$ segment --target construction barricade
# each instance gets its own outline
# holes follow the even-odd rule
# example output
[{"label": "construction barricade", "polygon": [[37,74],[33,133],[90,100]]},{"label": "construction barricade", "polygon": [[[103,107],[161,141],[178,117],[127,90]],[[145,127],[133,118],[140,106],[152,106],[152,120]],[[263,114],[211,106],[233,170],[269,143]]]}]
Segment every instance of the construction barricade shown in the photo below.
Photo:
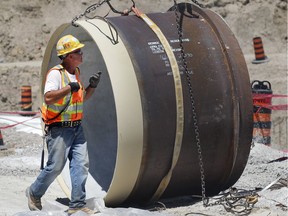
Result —
[{"label": "construction barricade", "polygon": [[[272,98],[270,97],[258,97],[260,98],[253,97],[253,120],[254,124],[253,135],[253,141],[259,143],[265,144],[266,145],[270,145],[271,143],[271,137],[270,133],[271,129],[271,114],[272,110],[267,108],[264,108],[263,105],[272,105]],[[263,94],[270,95],[273,93],[272,91],[270,82],[266,81],[260,81],[256,80],[252,82],[252,91],[253,95],[258,94],[262,95]]]}]

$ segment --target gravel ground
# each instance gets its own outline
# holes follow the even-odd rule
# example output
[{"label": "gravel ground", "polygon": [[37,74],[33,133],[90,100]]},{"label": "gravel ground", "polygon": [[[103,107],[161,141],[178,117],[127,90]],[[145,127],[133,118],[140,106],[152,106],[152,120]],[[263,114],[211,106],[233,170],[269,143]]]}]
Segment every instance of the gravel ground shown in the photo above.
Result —
[{"label": "gravel ground", "polygon": [[[0,199],[0,214],[6,216],[14,215],[21,216],[29,216],[34,214],[27,213],[26,200],[23,194],[26,188],[39,173],[40,159],[43,144],[41,135],[16,131],[14,127],[1,130],[6,149],[0,151],[0,172],[1,192],[6,188],[4,198]],[[287,186],[288,174],[287,153],[272,148],[261,144],[253,144],[247,165],[241,177],[234,186],[239,190],[247,190],[262,189],[266,187],[275,180],[278,180],[268,189],[262,192],[258,192],[258,201],[254,206],[250,215],[277,215],[281,216],[287,215],[288,197],[288,190]],[[234,215],[226,211],[223,205],[217,205],[204,208],[200,199],[190,196],[166,199],[153,206],[146,207],[145,210],[150,210],[149,212],[161,213],[161,215],[171,215],[175,216],[192,215]],[[46,203],[60,197],[64,198],[64,194],[60,190],[60,188],[55,181],[45,196]],[[5,198],[15,196],[22,196],[23,200],[19,199],[17,202],[22,203],[18,207],[12,210],[7,210],[7,202]],[[210,203],[214,203],[219,197],[210,198]],[[109,215],[121,215],[118,210],[114,209],[114,213]],[[0,124],[0,128],[6,125]],[[51,215],[60,215],[58,214],[48,214]]]}]

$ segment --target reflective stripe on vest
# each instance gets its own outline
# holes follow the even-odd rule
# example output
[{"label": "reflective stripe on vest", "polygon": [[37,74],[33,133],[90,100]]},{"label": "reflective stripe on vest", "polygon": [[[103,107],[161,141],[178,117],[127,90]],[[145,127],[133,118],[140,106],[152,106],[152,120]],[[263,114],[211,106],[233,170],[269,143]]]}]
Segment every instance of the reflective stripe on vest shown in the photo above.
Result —
[{"label": "reflective stripe on vest", "polygon": [[[74,92],[71,94],[66,95],[66,96],[55,103],[50,105],[48,105],[44,102],[42,106],[42,119],[44,120],[45,124],[50,124],[55,122],[72,121],[81,120],[83,115],[83,94],[84,90],[79,78],[79,76],[80,72],[78,68],[76,68],[76,78],[80,85],[80,89],[76,92]],[[60,89],[66,86],[67,86],[70,81],[70,80],[67,73],[68,73],[63,67],[62,65],[57,65],[49,70],[47,74],[47,76],[49,72],[53,70],[59,70],[59,71],[61,75],[61,82]],[[56,118],[55,118],[65,107],[68,103],[70,103],[69,104],[63,112]]]}]

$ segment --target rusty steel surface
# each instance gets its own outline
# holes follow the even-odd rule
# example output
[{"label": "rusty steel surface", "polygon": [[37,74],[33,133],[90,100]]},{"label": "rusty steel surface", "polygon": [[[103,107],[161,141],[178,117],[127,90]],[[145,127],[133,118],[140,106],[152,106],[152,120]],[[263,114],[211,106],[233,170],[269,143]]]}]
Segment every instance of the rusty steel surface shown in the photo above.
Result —
[{"label": "rusty steel surface", "polygon": [[[206,181],[207,194],[214,194],[229,187],[238,180],[246,164],[250,149],[252,125],[252,104],[249,77],[245,61],[239,45],[231,31],[218,15],[208,10],[201,9],[195,6],[194,11],[198,18],[183,16],[183,22],[182,26],[184,30],[183,41],[196,104],[196,111],[198,116]],[[150,199],[161,180],[168,170],[171,163],[175,128],[175,98],[171,70],[168,65],[167,58],[159,41],[150,29],[140,20],[132,16],[123,18],[111,18],[110,20],[118,29],[119,33],[125,44],[134,63],[135,70],[141,90],[144,121],[144,152],[142,160],[142,165],[137,183],[128,201],[144,201]],[[188,88],[180,56],[178,37],[174,12],[147,14],[160,28],[174,49],[177,57],[182,75],[183,90],[185,107],[185,129],[181,153],[178,163],[173,173],[172,179],[163,197],[191,194],[200,194],[201,190],[198,154],[195,139]]]},{"label": "rusty steel surface", "polygon": [[[131,15],[106,18],[114,26],[121,40],[118,44],[112,45],[106,37],[110,32],[103,20],[86,20],[78,23],[79,27],[67,25],[60,26],[49,43],[42,66],[42,79],[50,67],[56,65],[59,61],[53,54],[57,40],[61,35],[72,34],[85,43],[84,62],[81,66],[81,80],[87,82],[93,72],[102,71],[101,80],[92,98],[85,103],[83,125],[88,142],[90,166],[89,172],[107,194],[105,201],[107,205],[116,205],[132,203],[148,203],[171,166],[175,140],[176,120],[176,101],[175,88],[171,66],[164,49],[155,33],[137,16]],[[238,42],[228,26],[220,16],[209,10],[193,5],[191,15],[186,10],[181,19],[181,26],[183,30],[183,43],[189,77],[191,81],[199,129],[205,176],[205,187],[207,195],[212,195],[230,187],[239,179],[247,163],[252,139],[253,123],[253,110],[251,89],[247,66]],[[176,18],[174,10],[163,13],[146,14],[150,19],[157,24],[170,44],[177,60],[181,76],[184,110],[184,129],[181,150],[176,166],[173,171],[171,180],[161,198],[189,195],[201,194],[201,187],[199,159],[189,89],[185,69],[182,62]],[[86,191],[93,192],[94,188],[90,188]],[[185,7],[184,3],[179,7]]]}]

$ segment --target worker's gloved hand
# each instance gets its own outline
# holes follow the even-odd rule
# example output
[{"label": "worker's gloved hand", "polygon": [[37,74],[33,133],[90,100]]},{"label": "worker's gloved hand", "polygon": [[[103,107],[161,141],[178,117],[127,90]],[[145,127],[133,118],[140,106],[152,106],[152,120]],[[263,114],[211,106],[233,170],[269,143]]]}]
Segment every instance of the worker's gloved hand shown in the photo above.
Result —
[{"label": "worker's gloved hand", "polygon": [[100,80],[100,75],[101,77],[102,72],[99,71],[98,73],[92,75],[89,79],[89,87],[94,88],[96,88]]},{"label": "worker's gloved hand", "polygon": [[80,88],[80,86],[78,82],[71,82],[67,85],[70,85],[71,89],[71,92],[77,92]]}]

